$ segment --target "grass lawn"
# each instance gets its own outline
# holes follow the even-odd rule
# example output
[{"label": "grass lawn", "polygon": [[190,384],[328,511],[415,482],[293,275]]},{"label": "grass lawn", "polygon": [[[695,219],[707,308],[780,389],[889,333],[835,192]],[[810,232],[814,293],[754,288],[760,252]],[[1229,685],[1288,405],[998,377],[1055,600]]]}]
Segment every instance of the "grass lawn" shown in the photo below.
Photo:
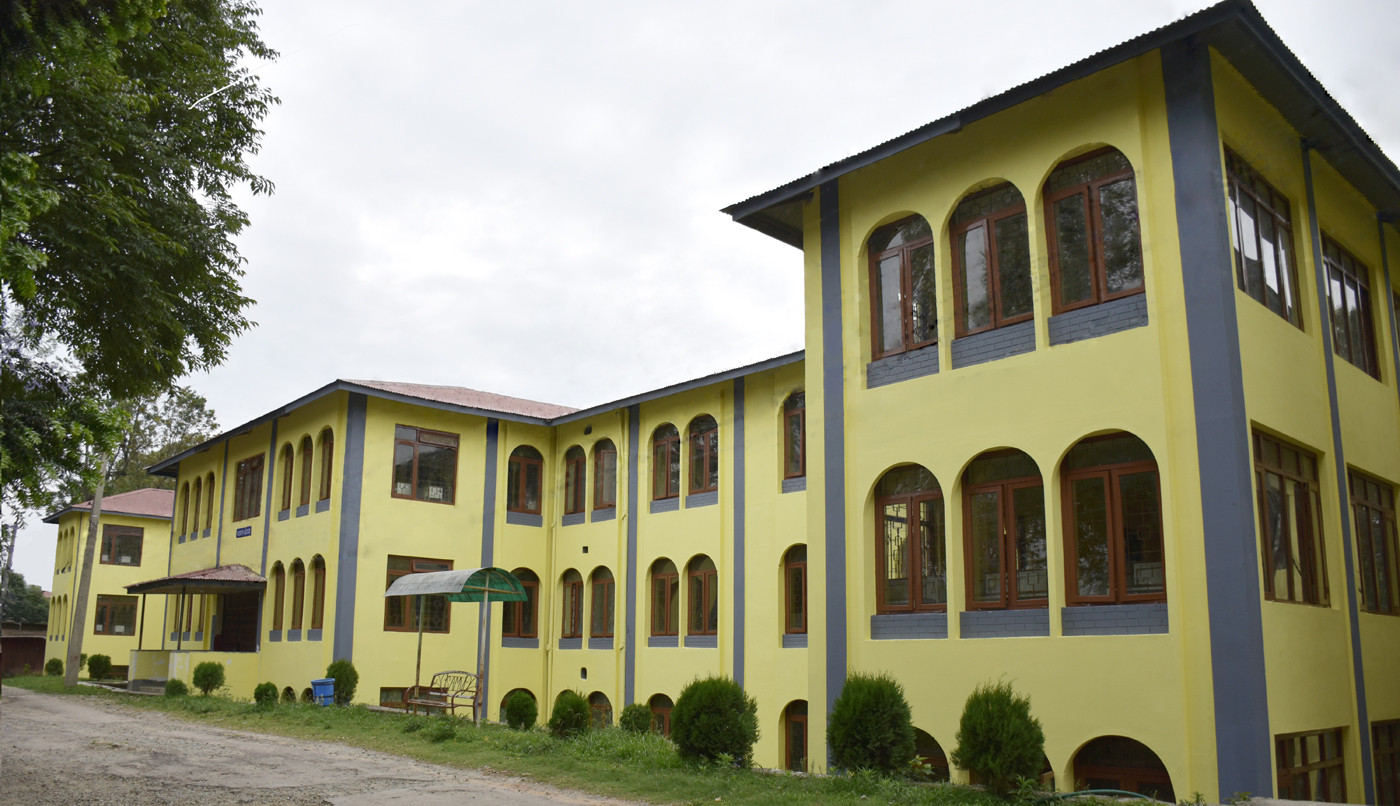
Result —
[{"label": "grass lawn", "polygon": [[557,739],[541,729],[519,732],[494,723],[477,728],[471,722],[443,716],[424,717],[374,711],[361,707],[323,707],[307,704],[263,706],[198,695],[175,697],[129,695],[89,686],[63,687],[61,678],[32,676],[9,678],[4,684],[43,693],[99,697],[130,708],[160,711],[196,722],[228,728],[331,741],[452,766],[500,771],[561,787],[610,796],[659,803],[701,804],[715,802],[749,804],[978,804],[1003,806],[1007,802],[973,789],[954,785],[924,784],[866,774],[821,777],[699,766],[681,761],[671,741],[651,734],[632,734],[617,728],[590,731],[575,739]]}]

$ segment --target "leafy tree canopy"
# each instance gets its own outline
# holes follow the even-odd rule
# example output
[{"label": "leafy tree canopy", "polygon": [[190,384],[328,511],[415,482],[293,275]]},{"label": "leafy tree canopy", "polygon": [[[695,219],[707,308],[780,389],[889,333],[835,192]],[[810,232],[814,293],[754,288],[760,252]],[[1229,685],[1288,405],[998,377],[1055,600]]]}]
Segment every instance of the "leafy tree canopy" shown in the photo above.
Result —
[{"label": "leafy tree canopy", "polygon": [[40,586],[27,584],[22,574],[16,571],[11,571],[9,585],[6,595],[0,602],[0,618],[8,622],[17,622],[21,624],[45,624],[48,620],[48,603]]},{"label": "leafy tree canopy", "polygon": [[[139,399],[125,407],[126,425],[115,446],[103,494],[111,495],[149,487],[174,489],[175,479],[148,475],[145,468],[190,448],[217,434],[218,425],[215,413],[207,408],[206,399],[185,386],[175,386],[168,392]],[[85,490],[82,499],[75,496],[74,500],[85,500],[91,496],[90,490]]]}]

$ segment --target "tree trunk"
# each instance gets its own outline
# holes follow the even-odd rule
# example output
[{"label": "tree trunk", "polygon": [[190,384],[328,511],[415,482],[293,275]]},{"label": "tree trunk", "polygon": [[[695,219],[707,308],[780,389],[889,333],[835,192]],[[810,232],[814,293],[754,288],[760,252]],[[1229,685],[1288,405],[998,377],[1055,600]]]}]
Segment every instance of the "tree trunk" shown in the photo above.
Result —
[{"label": "tree trunk", "polygon": [[73,607],[64,680],[64,686],[76,686],[84,636],[86,628],[86,614],[90,591],[96,545],[99,535],[99,525],[104,487],[111,453],[104,450],[92,502],[92,509],[77,592]]}]

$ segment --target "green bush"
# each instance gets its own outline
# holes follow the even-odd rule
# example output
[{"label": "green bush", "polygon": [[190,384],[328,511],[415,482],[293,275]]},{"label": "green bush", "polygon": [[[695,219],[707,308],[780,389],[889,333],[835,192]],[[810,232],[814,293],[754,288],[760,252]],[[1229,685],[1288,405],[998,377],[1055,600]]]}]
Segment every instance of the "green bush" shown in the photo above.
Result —
[{"label": "green bush", "polygon": [[196,665],[192,675],[192,681],[195,687],[199,689],[204,696],[208,696],[211,692],[222,687],[225,682],[225,671],[222,664],[214,661],[207,661]]},{"label": "green bush", "polygon": [[110,657],[104,654],[96,654],[89,657],[87,661],[88,676],[90,680],[105,680],[110,673],[112,665]]},{"label": "green bush", "polygon": [[644,734],[649,732],[651,728],[651,710],[643,703],[631,703],[624,708],[619,719],[619,726],[623,729],[632,733]]},{"label": "green bush", "polygon": [[188,686],[181,680],[172,678],[168,680],[165,686],[165,696],[169,697],[184,696],[188,695]]},{"label": "green bush", "polygon": [[587,731],[591,725],[591,712],[586,698],[579,692],[572,690],[565,690],[557,697],[547,726],[551,733],[560,738],[575,736]]},{"label": "green bush", "polygon": [[693,680],[682,691],[671,712],[671,737],[683,758],[694,760],[715,760],[723,755],[746,767],[751,761],[752,748],[758,737],[755,700],[747,695],[737,683],[725,676]]},{"label": "green bush", "polygon": [[915,739],[910,708],[899,683],[887,674],[870,675],[854,674],[848,677],[840,694],[835,701],[827,729],[827,740],[835,767],[851,771],[869,769],[887,773],[906,770],[915,753]]},{"label": "green bush", "polygon": [[87,653],[80,653],[80,657],[78,665],[79,672],[81,672],[87,664],[89,657]]},{"label": "green bush", "polygon": [[343,659],[334,661],[328,666],[325,677],[334,679],[334,702],[339,705],[347,705],[353,702],[359,678],[358,673],[351,661]]},{"label": "green bush", "polygon": [[275,705],[279,697],[279,691],[275,683],[269,681],[256,686],[253,695],[254,702],[261,705]]},{"label": "green bush", "polygon": [[444,714],[428,718],[426,728],[422,731],[424,738],[433,743],[440,743],[453,739],[456,735],[456,718],[448,715]]},{"label": "green bush", "polygon": [[510,695],[505,704],[505,718],[507,723],[511,728],[519,730],[528,730],[534,726],[538,716],[538,707],[534,698],[531,694],[523,690],[519,690]]},{"label": "green bush", "polygon": [[988,683],[977,688],[966,701],[951,759],[956,765],[971,772],[995,794],[1004,795],[1016,789],[1019,778],[1033,778],[1041,771],[1044,755],[1044,735],[1039,721],[1031,715],[1029,698],[1017,695],[1009,683],[1004,682]]},{"label": "green bush", "polygon": [[64,666],[62,659],[57,658],[51,658],[46,661],[44,669],[45,674],[49,676],[63,676]]}]

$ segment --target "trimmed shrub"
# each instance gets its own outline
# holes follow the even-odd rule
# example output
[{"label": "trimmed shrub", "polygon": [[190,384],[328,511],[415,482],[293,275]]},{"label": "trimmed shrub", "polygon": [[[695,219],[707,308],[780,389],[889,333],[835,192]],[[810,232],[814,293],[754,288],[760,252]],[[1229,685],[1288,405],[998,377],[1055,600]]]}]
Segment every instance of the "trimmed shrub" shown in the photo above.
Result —
[{"label": "trimmed shrub", "polygon": [[104,654],[95,654],[88,658],[87,663],[88,676],[90,680],[103,680],[107,678],[110,673],[112,665],[110,657]]},{"label": "trimmed shrub", "polygon": [[894,678],[882,673],[877,675],[853,674],[848,677],[840,694],[835,701],[827,729],[827,740],[835,767],[851,771],[869,769],[887,773],[906,770],[915,753],[915,739],[911,713],[901,686]]},{"label": "trimmed shrub", "polygon": [[46,661],[44,668],[45,674],[49,676],[62,676],[63,672],[63,661],[58,658],[51,658]]},{"label": "trimmed shrub", "polygon": [[622,729],[632,733],[643,734],[648,733],[651,728],[651,710],[643,703],[631,703],[624,708],[619,719],[619,725]]},{"label": "trimmed shrub", "polygon": [[253,695],[254,702],[260,705],[275,705],[279,697],[279,691],[275,683],[269,681],[256,686]]},{"label": "trimmed shrub", "polygon": [[511,728],[519,730],[528,730],[535,725],[538,715],[538,707],[533,696],[524,690],[514,692],[508,699],[505,706],[505,718],[507,723]]},{"label": "trimmed shrub", "polygon": [[225,671],[222,664],[214,661],[207,661],[199,664],[195,667],[192,676],[193,685],[200,690],[204,696],[208,696],[211,692],[222,687],[225,682]]},{"label": "trimmed shrub", "polygon": [[578,735],[588,730],[591,725],[591,713],[587,699],[578,691],[564,690],[556,699],[547,727],[556,737],[564,738]]},{"label": "trimmed shrub", "polygon": [[723,755],[743,766],[748,766],[751,760],[752,748],[757,739],[756,701],[747,695],[737,683],[726,677],[710,677],[692,681],[682,691],[671,712],[671,737],[683,758],[694,760],[714,760]]},{"label": "trimmed shrub", "polygon": [[169,697],[184,696],[188,695],[188,686],[181,680],[172,678],[168,680],[165,686],[165,696]]},{"label": "trimmed shrub", "polygon": [[359,675],[351,661],[343,659],[332,662],[327,668],[325,677],[334,679],[334,702],[339,705],[348,705],[353,701],[359,679]]},{"label": "trimmed shrub", "polygon": [[981,685],[967,698],[956,737],[957,745],[950,757],[954,764],[971,772],[995,794],[1004,795],[1016,789],[1019,779],[1035,777],[1041,769],[1044,756],[1044,735],[1039,721],[1031,715],[1029,698],[1017,695],[1009,683],[1004,681]]}]

